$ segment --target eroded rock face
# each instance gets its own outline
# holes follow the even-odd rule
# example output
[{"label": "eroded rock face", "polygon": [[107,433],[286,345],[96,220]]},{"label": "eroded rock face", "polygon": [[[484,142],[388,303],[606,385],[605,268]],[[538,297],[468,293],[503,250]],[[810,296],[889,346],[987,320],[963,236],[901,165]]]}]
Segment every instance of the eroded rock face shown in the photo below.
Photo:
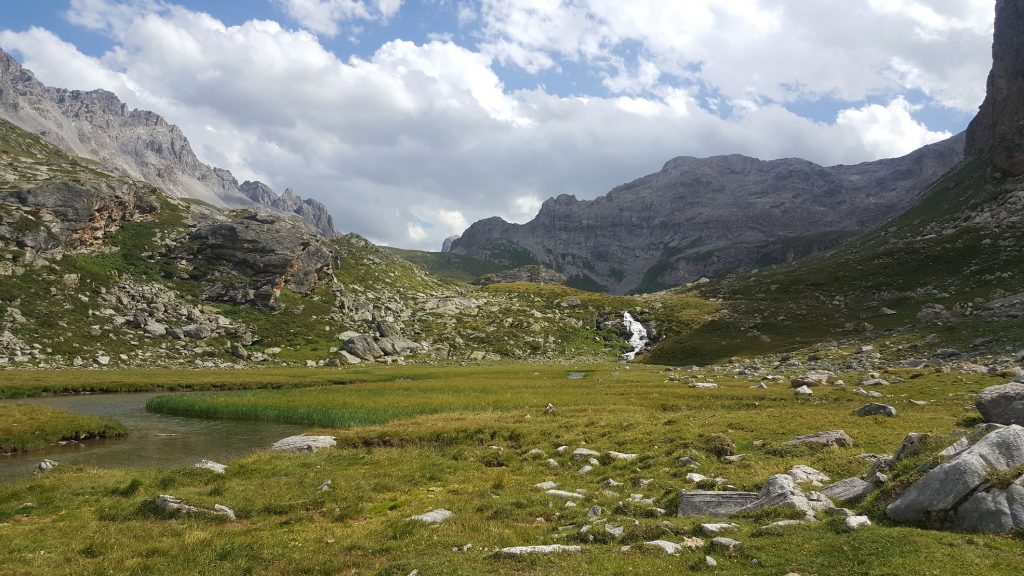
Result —
[{"label": "eroded rock face", "polygon": [[298,215],[315,227],[324,236],[330,238],[338,235],[331,216],[324,204],[312,199],[304,199],[297,195],[289,188],[280,197],[270,186],[258,181],[245,181],[239,187],[241,192],[254,202],[284,212]]},{"label": "eroded rock face", "polygon": [[548,266],[571,278],[595,283],[614,293],[657,289],[770,263],[782,263],[834,247],[838,242],[879,224],[908,207],[921,191],[963,158],[963,136],[924,148],[902,158],[827,168],[799,159],[764,161],[737,155],[701,159],[681,156],[666,163],[661,171],[616,188],[603,197],[581,201],[567,194],[546,200],[535,219],[520,226],[495,217],[476,222],[451,244],[451,251],[509,265],[532,262]]},{"label": "eroded rock face", "polygon": [[951,460],[936,467],[912,485],[886,509],[887,515],[893,520],[955,530],[1005,533],[1024,527],[1024,479],[1019,478],[1006,488],[993,483],[994,473],[1012,471],[1024,465],[1024,427],[1012,425],[990,432],[973,446],[957,455]]},{"label": "eroded rock face", "polygon": [[1024,100],[1021,96],[1024,91],[1024,5],[1018,0],[997,0],[993,48],[993,66],[988,78],[986,98],[978,114],[968,127],[966,138],[966,152],[969,157],[990,155],[993,165],[1014,175],[1024,173]]},{"label": "eroded rock face", "polygon": [[174,255],[178,259],[187,261],[191,268],[203,271],[204,295],[205,299],[243,303],[254,301],[258,304],[272,304],[283,287],[299,293],[308,293],[322,280],[327,282],[336,260],[319,235],[303,222],[296,219],[257,212],[248,212],[228,218],[212,215],[202,219],[188,235],[187,241],[179,244]]}]

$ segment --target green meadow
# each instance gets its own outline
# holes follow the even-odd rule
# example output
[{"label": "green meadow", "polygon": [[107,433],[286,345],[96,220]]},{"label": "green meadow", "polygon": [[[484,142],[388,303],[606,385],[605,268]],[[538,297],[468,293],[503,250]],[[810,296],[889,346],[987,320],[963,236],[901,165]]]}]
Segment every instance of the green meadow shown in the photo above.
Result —
[{"label": "green meadow", "polygon": [[[692,470],[742,490],[757,490],[768,476],[805,463],[837,480],[866,472],[862,453],[892,453],[908,431],[949,434],[978,420],[970,395],[1004,379],[931,370],[888,372],[882,400],[898,409],[897,417],[857,417],[852,412],[867,400],[848,388],[818,387],[811,398],[795,397],[787,382],[770,382],[767,389],[754,388],[760,379],[736,375],[734,366],[670,372],[656,365],[592,364],[502,364],[456,367],[386,367],[306,371],[305,388],[297,370],[272,377],[273,371],[222,373],[224,386],[265,384],[279,389],[174,393],[155,397],[148,408],[170,414],[301,423],[313,433],[334,435],[339,445],[313,453],[285,454],[263,450],[228,464],[226,475],[198,469],[132,471],[63,466],[29,480],[0,485],[0,574],[407,574],[672,574],[701,572],[742,575],[1016,574],[1024,561],[1024,543],[1018,537],[955,534],[889,524],[880,513],[888,494],[884,491],[860,505],[876,525],[849,533],[838,519],[768,530],[760,527],[788,515],[778,510],[735,521],[740,527],[729,535],[743,543],[732,553],[713,547],[698,527],[704,519],[675,517],[677,491],[695,487],[685,477]],[[236,522],[213,517],[172,517],[152,513],[143,502],[167,493],[206,509],[220,503],[235,510]],[[856,442],[853,447],[818,450],[783,445],[798,434],[843,428]],[[496,552],[506,546],[553,544],[582,545],[582,551],[511,559]],[[181,378],[161,382],[149,372],[148,385],[155,389],[211,388],[206,372],[190,383],[181,373],[169,373]],[[745,458],[735,464],[714,456],[707,436],[724,433]],[[700,536],[706,543],[673,557],[642,543],[658,539],[676,542]],[[580,446],[600,451],[599,465],[584,475],[570,453]],[[533,485],[552,480],[562,490],[584,492],[574,508]],[[456,516],[433,528],[408,518],[440,507]],[[15,388],[39,375],[14,372],[5,387]],[[107,379],[129,389],[130,375],[107,372]],[[613,460],[607,451],[639,454],[634,461]],[[719,389],[689,389],[687,382],[717,382]],[[605,532],[605,524],[625,529],[620,539]],[[695,470],[679,463],[686,455],[700,462]],[[595,504],[603,509],[598,521],[586,514]],[[705,554],[718,560],[713,572],[704,564]],[[837,375],[853,383],[863,374]],[[568,379],[574,371],[586,372],[582,379]]]}]

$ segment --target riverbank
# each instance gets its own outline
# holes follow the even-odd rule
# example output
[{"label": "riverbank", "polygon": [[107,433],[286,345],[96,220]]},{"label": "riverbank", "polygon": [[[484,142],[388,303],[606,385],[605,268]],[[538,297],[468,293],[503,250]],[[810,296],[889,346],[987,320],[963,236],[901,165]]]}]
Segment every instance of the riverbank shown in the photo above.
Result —
[{"label": "riverbank", "polygon": [[[309,430],[337,437],[337,447],[306,454],[271,453],[269,439],[252,442],[256,453],[228,462],[224,475],[187,466],[171,470],[133,470],[64,465],[28,480],[0,486],[0,535],[8,553],[0,558],[0,572],[30,575],[60,572],[93,573],[115,564],[122,573],[153,576],[201,571],[208,574],[444,574],[672,574],[705,569],[706,554],[717,559],[716,574],[893,574],[1015,574],[1022,559],[1021,540],[1008,536],[956,534],[895,525],[877,513],[879,503],[848,504],[855,512],[870,514],[875,525],[850,532],[839,518],[763,530],[762,525],[783,517],[772,513],[736,520],[728,536],[742,543],[731,551],[715,546],[700,526],[707,518],[679,518],[673,514],[679,489],[693,489],[692,471],[743,490],[758,490],[767,477],[803,463],[836,480],[865,473],[869,464],[860,455],[892,453],[909,431],[944,434],[977,421],[970,395],[1004,380],[986,375],[922,371],[883,374],[891,383],[874,400],[896,406],[897,417],[854,415],[867,400],[851,388],[818,386],[811,397],[795,396],[788,382],[766,381],[768,389],[755,388],[761,378],[738,375],[732,366],[668,372],[655,366],[608,364],[576,367],[519,365],[435,369],[403,367],[375,369],[376,382],[312,389],[189,394],[191,405],[218,412],[246,405],[278,409],[361,406],[387,411],[417,407],[436,411],[372,425]],[[157,515],[145,503],[164,493],[198,507],[229,506],[238,519]],[[853,440],[853,446],[817,450],[784,444],[798,435],[842,428]],[[503,547],[542,544],[580,545],[579,551],[517,559],[495,553]],[[436,527],[408,519],[441,507],[455,514]],[[695,542],[674,556],[644,545],[647,541]],[[716,458],[722,442],[708,442],[712,434],[726,435],[741,459]],[[595,465],[572,455],[578,447],[595,451]],[[690,388],[688,384],[709,382],[718,388]],[[569,370],[587,372],[581,379],[569,379]],[[545,481],[565,493],[546,493]],[[836,374],[854,383],[861,374]],[[680,458],[693,458],[698,467],[687,467]]]},{"label": "riverbank", "polygon": [[14,454],[42,448],[61,442],[80,442],[96,439],[120,437],[126,434],[126,428],[120,423],[108,418],[79,414],[47,406],[20,404],[10,405],[0,404],[0,456]]}]

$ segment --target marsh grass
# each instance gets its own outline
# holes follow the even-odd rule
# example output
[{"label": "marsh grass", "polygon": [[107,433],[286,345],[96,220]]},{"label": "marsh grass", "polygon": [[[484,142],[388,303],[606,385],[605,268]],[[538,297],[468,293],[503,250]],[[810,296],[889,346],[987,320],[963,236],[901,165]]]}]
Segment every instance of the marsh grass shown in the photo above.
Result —
[{"label": "marsh grass", "polygon": [[125,434],[125,428],[114,420],[87,415],[76,414],[48,406],[17,404],[12,405],[0,404],[0,455],[25,451],[41,448],[59,441],[74,441],[121,436]]}]

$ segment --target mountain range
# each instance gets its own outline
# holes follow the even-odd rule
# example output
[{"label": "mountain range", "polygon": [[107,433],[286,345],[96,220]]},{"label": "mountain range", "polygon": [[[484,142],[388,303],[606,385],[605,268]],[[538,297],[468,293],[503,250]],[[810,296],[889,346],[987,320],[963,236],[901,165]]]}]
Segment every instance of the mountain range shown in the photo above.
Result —
[{"label": "mountain range", "polygon": [[71,155],[91,160],[107,168],[149,183],[175,197],[198,199],[220,207],[246,207],[256,202],[271,208],[300,215],[327,236],[337,235],[326,206],[314,200],[303,200],[291,193],[281,200],[271,191],[269,202],[254,199],[244,192],[230,171],[206,165],[197,158],[188,140],[179,128],[153,112],[131,109],[114,94],[105,90],[84,91],[47,87],[6,52],[0,49],[0,117],[23,129],[36,134]]},{"label": "mountain range", "polygon": [[963,160],[965,138],[963,133],[900,158],[846,166],[823,167],[802,159],[761,160],[738,155],[705,158],[679,157],[668,161],[660,171],[618,187],[593,200],[579,200],[567,194],[546,200],[535,218],[520,226],[495,217],[473,223],[459,238],[450,242],[450,251],[512,267],[533,263],[545,265],[570,277],[570,284],[585,289],[618,293],[641,293],[665,289],[703,277],[719,277],[732,273],[787,262],[833,248],[841,242],[879,225],[919,200],[928,185]]}]

